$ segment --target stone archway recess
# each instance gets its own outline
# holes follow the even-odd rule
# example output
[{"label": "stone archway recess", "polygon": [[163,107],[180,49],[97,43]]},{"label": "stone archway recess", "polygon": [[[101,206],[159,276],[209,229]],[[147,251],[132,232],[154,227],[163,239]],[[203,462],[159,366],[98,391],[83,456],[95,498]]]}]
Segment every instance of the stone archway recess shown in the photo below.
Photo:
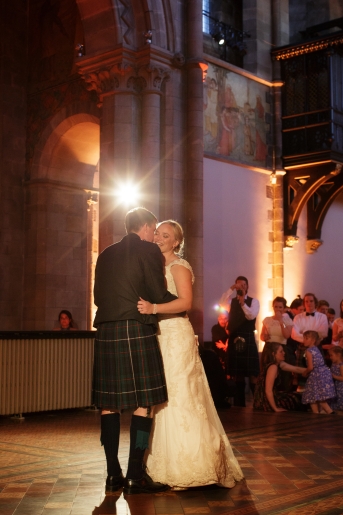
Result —
[{"label": "stone archway recess", "polygon": [[90,103],[75,103],[59,111],[44,130],[36,147],[30,172],[30,178],[26,184],[25,207],[27,229],[24,289],[25,293],[24,326],[28,329],[52,329],[56,316],[61,309],[69,309],[82,329],[91,329],[94,311],[92,293],[92,284],[97,253],[98,229],[96,198],[97,190],[94,183],[99,157],[99,124],[98,109]]}]

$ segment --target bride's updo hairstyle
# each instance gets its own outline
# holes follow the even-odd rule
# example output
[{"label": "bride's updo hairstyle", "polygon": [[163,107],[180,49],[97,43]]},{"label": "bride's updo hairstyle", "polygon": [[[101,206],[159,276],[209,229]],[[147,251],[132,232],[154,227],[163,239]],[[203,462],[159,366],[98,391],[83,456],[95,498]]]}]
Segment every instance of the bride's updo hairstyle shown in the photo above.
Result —
[{"label": "bride's updo hairstyle", "polygon": [[179,242],[177,246],[175,246],[174,251],[174,252],[180,256],[184,255],[183,254],[184,244],[184,235],[182,227],[179,223],[174,220],[166,220],[162,222],[160,222],[157,226],[157,227],[161,226],[163,224],[167,224],[173,228],[174,235],[175,239]]}]

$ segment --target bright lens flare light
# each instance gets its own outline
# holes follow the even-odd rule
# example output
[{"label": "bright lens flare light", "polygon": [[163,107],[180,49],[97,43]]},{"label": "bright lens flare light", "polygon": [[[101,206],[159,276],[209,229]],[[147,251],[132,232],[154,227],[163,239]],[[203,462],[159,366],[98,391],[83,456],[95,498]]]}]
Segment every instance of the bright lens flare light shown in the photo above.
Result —
[{"label": "bright lens flare light", "polygon": [[136,185],[132,183],[127,183],[120,186],[119,186],[115,193],[115,195],[119,202],[128,206],[132,205],[136,205],[139,198],[139,191],[137,185]]}]

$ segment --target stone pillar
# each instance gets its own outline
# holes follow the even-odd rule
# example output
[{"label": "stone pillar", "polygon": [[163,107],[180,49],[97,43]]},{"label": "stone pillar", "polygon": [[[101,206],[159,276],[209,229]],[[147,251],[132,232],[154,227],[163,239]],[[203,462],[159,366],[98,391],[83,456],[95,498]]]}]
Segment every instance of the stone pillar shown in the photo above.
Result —
[{"label": "stone pillar", "polygon": [[[125,235],[124,219],[126,211],[132,206],[121,203],[115,195],[120,185],[129,181],[138,182],[140,177],[137,163],[139,151],[138,140],[138,135],[140,115],[137,96],[134,72],[130,66],[113,65],[110,70],[97,72],[96,83],[99,90],[102,103],[102,109],[100,135],[99,206],[99,252]],[[101,80],[102,76],[106,76],[106,80]]]},{"label": "stone pillar", "polygon": [[140,68],[137,82],[142,88],[141,136],[141,159],[139,165],[139,173],[141,180],[141,187],[144,194],[143,199],[143,206],[151,210],[160,220],[160,187],[161,165],[161,86],[163,81],[169,77],[168,70],[150,65]]},{"label": "stone pillar", "polygon": [[187,30],[186,28],[188,50],[187,61],[187,96],[186,159],[187,167],[185,175],[186,189],[185,199],[186,241],[187,258],[192,266],[195,274],[195,278],[193,306],[190,316],[195,332],[199,337],[199,341],[203,340],[203,76],[201,67],[203,38],[202,29],[202,0],[190,0],[188,4],[187,19]]},{"label": "stone pillar", "polygon": [[[272,185],[273,215],[273,260],[272,264],[273,276],[273,299],[277,296],[283,296],[284,286],[283,284],[284,272],[283,249],[284,245],[284,224],[283,201],[283,176],[285,173],[283,169],[282,156],[282,104],[281,106],[282,83],[280,80],[280,64],[277,60],[272,62],[273,82],[273,137],[274,141],[273,150],[273,168],[276,175],[276,184]],[[289,39],[289,23],[288,0],[276,0],[271,3],[272,9],[272,40],[273,48],[287,44]]]}]

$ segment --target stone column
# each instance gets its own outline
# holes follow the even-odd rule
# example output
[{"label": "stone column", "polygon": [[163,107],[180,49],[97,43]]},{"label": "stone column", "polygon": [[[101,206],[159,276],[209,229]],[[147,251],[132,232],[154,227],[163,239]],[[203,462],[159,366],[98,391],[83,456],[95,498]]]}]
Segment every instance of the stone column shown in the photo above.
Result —
[{"label": "stone column", "polygon": [[193,306],[190,316],[195,332],[199,337],[199,341],[203,340],[203,76],[201,67],[203,39],[202,28],[202,0],[190,0],[188,4],[186,33],[188,53],[187,58],[187,95],[186,160],[187,167],[185,175],[186,189],[185,199],[186,241],[187,258],[192,265],[195,275]]},{"label": "stone column", "polygon": [[143,194],[143,205],[154,213],[160,219],[160,183],[161,161],[161,86],[163,81],[169,77],[168,70],[151,65],[147,65],[139,70],[139,76],[136,81],[142,90],[141,134],[141,159],[139,165],[139,173],[141,180],[141,186]]},{"label": "stone column", "polygon": [[99,98],[99,104],[102,108],[100,134],[99,207],[99,252],[116,241],[120,240],[125,233],[124,220],[125,214],[131,206],[121,203],[115,195],[120,185],[129,181],[138,182],[140,178],[139,168],[137,164],[139,152],[138,139],[139,141],[140,113],[138,103],[138,90],[136,73],[130,64],[122,63],[115,63],[111,61],[104,63],[99,63],[95,60],[90,59],[89,63],[85,62],[83,70],[80,70],[89,90],[95,90]]},{"label": "stone column", "polygon": [[[274,143],[273,147],[274,151],[273,167],[276,175],[276,184],[272,186],[273,192],[273,263],[272,267],[273,273],[273,299],[277,296],[283,296],[284,288],[283,280],[284,278],[284,263],[283,258],[284,236],[283,188],[283,176],[286,172],[283,170],[282,155],[282,107],[281,105],[282,83],[280,79],[280,64],[277,60],[272,62],[273,82],[273,129]],[[276,0],[271,3],[272,8],[271,12],[272,18],[272,42],[273,48],[287,44],[289,37],[289,25],[288,0]]]}]

